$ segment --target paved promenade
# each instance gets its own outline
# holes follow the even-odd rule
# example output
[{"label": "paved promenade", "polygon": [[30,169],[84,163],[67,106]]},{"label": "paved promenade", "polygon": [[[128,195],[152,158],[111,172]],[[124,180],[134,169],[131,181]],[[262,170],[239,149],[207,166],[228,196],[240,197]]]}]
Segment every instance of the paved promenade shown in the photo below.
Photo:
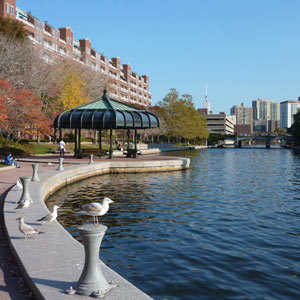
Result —
[{"label": "paved promenade", "polygon": [[[25,283],[14,260],[14,258],[9,248],[8,242],[5,230],[3,219],[3,203],[5,196],[6,191],[12,187],[20,176],[32,175],[32,168],[31,163],[20,162],[21,168],[14,168],[0,171],[0,201],[1,205],[0,214],[0,300],[8,300],[10,299],[15,300],[30,299],[34,299],[32,295],[31,296],[31,291],[27,288]],[[47,170],[47,168],[40,165],[39,168],[39,172],[43,172],[43,170]]]},{"label": "paved promenade", "polygon": [[[38,173],[40,173],[56,169],[58,165],[58,156],[52,155],[50,156],[38,156],[33,158],[29,158],[28,161],[19,161],[21,168],[12,168],[0,170],[0,198],[1,202],[0,217],[0,293],[0,300],[5,300],[10,299],[14,300],[25,299],[35,299],[30,291],[26,286],[26,284],[21,275],[19,269],[9,248],[8,241],[5,230],[3,218],[3,203],[6,193],[16,182],[20,176],[32,176],[32,165],[33,161],[39,163]],[[138,156],[137,159],[122,157],[115,157],[113,161],[135,161],[170,160],[175,158],[163,156]],[[70,156],[66,156],[63,163],[72,165],[83,164],[87,164],[88,158],[77,160]],[[107,162],[109,158],[105,157],[100,158],[94,158],[94,162]],[[53,165],[47,165],[47,162],[56,163]]]}]

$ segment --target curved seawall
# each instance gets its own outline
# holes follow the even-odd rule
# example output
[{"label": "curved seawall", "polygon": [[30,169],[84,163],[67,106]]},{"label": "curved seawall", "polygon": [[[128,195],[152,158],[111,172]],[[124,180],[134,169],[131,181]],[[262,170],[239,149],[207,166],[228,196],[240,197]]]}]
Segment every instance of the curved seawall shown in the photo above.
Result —
[{"label": "curved seawall", "polygon": [[[15,210],[16,202],[20,199],[22,192],[13,187],[5,198],[4,209],[4,220],[11,248],[29,285],[34,293],[37,299],[79,299],[77,295],[67,295],[63,292],[71,286],[75,288],[84,264],[84,250],[82,245],[77,241],[56,221],[49,224],[43,224],[35,221],[47,214],[48,210],[44,202],[49,195],[61,187],[84,178],[108,173],[141,172],[153,172],[189,169],[190,160],[186,158],[176,158],[164,160],[138,161],[116,161],[65,167],[64,171],[52,170],[39,174],[40,182],[30,182],[30,195],[34,203],[24,210]],[[103,274],[108,282],[112,281],[118,285],[104,297],[108,300],[127,299],[151,299],[151,298],[104,264],[100,259]],[[25,217],[25,222],[46,233],[25,240],[18,228],[17,217]]]}]

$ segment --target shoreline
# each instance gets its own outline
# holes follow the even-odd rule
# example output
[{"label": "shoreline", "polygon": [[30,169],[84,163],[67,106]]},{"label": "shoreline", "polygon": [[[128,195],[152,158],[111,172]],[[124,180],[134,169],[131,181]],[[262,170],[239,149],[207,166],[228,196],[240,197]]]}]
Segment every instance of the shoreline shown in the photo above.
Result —
[{"label": "shoreline", "polygon": [[[82,245],[78,242],[56,221],[51,224],[39,225],[36,221],[40,216],[49,213],[44,201],[51,193],[63,186],[81,179],[110,172],[114,173],[133,172],[152,172],[178,170],[184,170],[189,168],[190,160],[186,158],[164,158],[160,156],[145,160],[141,159],[137,160],[132,159],[111,161],[105,160],[89,165],[87,161],[80,164],[65,166],[65,171],[50,170],[39,174],[41,182],[30,182],[30,194],[34,202],[30,207],[23,211],[15,211],[16,203],[22,193],[14,187],[7,194],[4,205],[4,217],[6,229],[12,250],[28,284],[37,299],[78,299],[77,296],[66,295],[62,292],[71,286],[75,287],[82,269],[84,254]],[[103,273],[107,281],[114,281],[118,286],[105,296],[106,300],[128,299],[151,299],[151,298],[100,261]],[[16,218],[21,215],[25,216],[25,221],[37,228],[43,230],[45,234],[31,238],[25,241],[18,229]]]}]

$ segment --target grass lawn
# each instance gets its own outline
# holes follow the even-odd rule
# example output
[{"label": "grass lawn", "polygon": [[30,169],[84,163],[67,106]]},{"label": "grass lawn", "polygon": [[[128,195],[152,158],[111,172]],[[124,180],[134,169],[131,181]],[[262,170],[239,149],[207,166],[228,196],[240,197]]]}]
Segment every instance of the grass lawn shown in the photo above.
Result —
[{"label": "grass lawn", "polygon": [[[59,152],[58,148],[58,144],[48,143],[36,144],[38,143],[30,143],[28,146],[29,150],[30,148],[30,153],[39,154],[46,154],[57,153]],[[75,147],[74,143],[68,142],[66,144],[66,152],[71,153],[73,153]],[[82,144],[81,146],[82,150],[84,148],[90,149],[88,148],[98,149],[100,145],[96,144]],[[10,152],[14,153],[14,147],[11,147],[11,148],[3,150],[2,156],[4,156],[4,153]],[[102,143],[102,148],[103,150],[107,150],[109,149],[109,145],[103,144]],[[19,154],[15,154],[15,156],[22,155],[21,153]],[[1,167],[3,167],[4,166],[0,166]]]},{"label": "grass lawn", "polygon": [[32,144],[32,145],[34,149],[35,154],[48,154],[52,152],[53,150],[57,150],[58,145],[48,144]]},{"label": "grass lawn", "polygon": [[1,164],[0,163],[0,168],[5,167],[7,167],[9,165]]}]

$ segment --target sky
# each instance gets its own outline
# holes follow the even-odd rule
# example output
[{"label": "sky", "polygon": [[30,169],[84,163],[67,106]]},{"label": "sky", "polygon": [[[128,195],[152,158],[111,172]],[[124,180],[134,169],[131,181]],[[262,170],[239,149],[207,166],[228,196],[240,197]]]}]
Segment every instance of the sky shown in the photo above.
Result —
[{"label": "sky", "polygon": [[193,96],[193,101],[196,108],[201,108],[205,97],[205,86],[208,85],[208,96],[213,113],[228,112],[232,106],[243,103],[247,106],[252,106],[252,100],[259,98],[278,101],[297,100],[300,95],[299,69],[300,55],[300,0],[89,0],[85,1],[79,0],[17,0],[17,7],[30,12],[35,16],[57,28],[71,26],[75,39],[90,38],[93,48],[107,57],[120,57],[122,64],[130,63],[133,71],[141,75],[147,74],[149,78],[149,90],[152,94],[152,105],[164,98],[171,88],[175,88],[180,94],[189,94]]}]

